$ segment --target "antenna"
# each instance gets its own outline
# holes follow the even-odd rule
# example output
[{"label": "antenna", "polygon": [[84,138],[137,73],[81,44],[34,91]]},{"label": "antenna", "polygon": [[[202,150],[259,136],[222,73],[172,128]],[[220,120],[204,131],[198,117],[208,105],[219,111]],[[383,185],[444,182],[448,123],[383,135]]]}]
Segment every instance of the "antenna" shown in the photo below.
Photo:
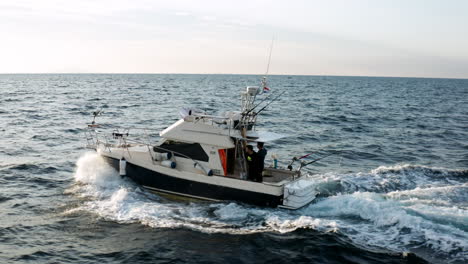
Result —
[{"label": "antenna", "polygon": [[270,64],[271,60],[272,51],[274,42],[274,37],[273,35],[272,40],[270,46],[270,48],[268,60],[266,72],[261,82],[262,86],[262,90],[265,91],[265,89],[267,86],[267,78],[269,71]]},{"label": "antenna", "polygon": [[265,75],[265,77],[268,76],[270,64],[272,52],[274,41],[274,37],[273,37],[271,42],[269,56],[268,60],[267,69]]}]

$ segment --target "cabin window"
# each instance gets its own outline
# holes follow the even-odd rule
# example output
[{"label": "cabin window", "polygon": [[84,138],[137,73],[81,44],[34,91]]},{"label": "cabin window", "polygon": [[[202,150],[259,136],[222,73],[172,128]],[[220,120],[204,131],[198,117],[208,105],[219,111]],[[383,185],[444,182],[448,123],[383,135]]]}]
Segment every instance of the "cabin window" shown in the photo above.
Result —
[{"label": "cabin window", "polygon": [[172,141],[166,141],[161,145],[157,147],[155,145],[154,150],[155,152],[164,153],[164,152],[173,151],[175,156],[182,157],[189,157],[194,160],[202,161],[207,162],[209,161],[209,157],[203,149],[199,143],[188,143]]}]

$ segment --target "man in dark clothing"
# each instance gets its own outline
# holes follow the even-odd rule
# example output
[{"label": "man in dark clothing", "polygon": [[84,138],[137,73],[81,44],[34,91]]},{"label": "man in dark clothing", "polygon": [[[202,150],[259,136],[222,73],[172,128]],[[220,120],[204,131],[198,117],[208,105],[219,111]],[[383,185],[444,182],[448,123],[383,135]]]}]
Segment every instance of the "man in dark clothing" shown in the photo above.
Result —
[{"label": "man in dark clothing", "polygon": [[260,162],[259,158],[257,154],[253,149],[253,145],[247,145],[246,150],[246,158],[248,166],[248,179],[252,181],[262,182],[262,177],[260,169]]},{"label": "man in dark clothing", "polygon": [[259,158],[260,168],[260,173],[262,173],[264,169],[264,161],[267,154],[267,150],[264,147],[264,143],[262,142],[257,142],[257,146],[258,150],[257,154]]}]

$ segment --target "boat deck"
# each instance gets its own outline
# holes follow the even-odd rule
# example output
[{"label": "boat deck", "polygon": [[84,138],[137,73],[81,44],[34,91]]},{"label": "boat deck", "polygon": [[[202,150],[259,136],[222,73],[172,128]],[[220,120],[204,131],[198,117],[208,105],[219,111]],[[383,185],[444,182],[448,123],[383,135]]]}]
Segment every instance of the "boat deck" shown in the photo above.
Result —
[{"label": "boat deck", "polygon": [[300,176],[296,171],[291,171],[282,169],[266,168],[265,168],[263,172],[263,181],[266,182],[276,183],[282,181],[291,179],[295,177]]},{"label": "boat deck", "polygon": [[[263,172],[263,182],[270,183],[279,183],[286,180],[291,180],[295,177],[301,176],[299,172],[299,176],[296,171],[291,171],[282,169],[266,168],[265,168]],[[235,170],[235,172],[227,175],[226,177],[228,177],[237,179],[241,179],[239,171]]]}]

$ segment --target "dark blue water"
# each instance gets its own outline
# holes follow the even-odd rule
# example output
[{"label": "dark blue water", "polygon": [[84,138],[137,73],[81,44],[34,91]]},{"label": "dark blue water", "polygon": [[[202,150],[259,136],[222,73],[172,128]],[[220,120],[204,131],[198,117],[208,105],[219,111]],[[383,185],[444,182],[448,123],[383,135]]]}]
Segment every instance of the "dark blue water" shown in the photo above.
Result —
[{"label": "dark blue water", "polygon": [[[321,192],[321,197],[314,203],[298,211],[262,208],[236,203],[210,203],[173,200],[146,192],[133,183],[122,179],[95,154],[85,149],[84,127],[92,120],[91,112],[102,108],[104,112],[97,122],[121,126],[135,126],[148,129],[152,142],[156,142],[159,131],[178,119],[178,109],[189,105],[214,114],[226,110],[239,109],[239,91],[247,85],[259,85],[259,76],[221,75],[97,75],[0,75],[0,263],[7,263],[195,263],[225,262],[230,263],[308,263],[467,263],[468,252],[468,80],[442,79],[293,76],[271,76],[269,80],[273,94],[286,91],[284,96],[265,110],[259,118],[259,128],[289,134],[289,137],[268,145],[267,165],[271,163],[270,154],[277,153],[283,167],[293,157],[321,149],[340,150],[340,155],[332,156],[307,167],[307,171]],[[131,130],[133,136],[145,139],[141,130]]]}]

